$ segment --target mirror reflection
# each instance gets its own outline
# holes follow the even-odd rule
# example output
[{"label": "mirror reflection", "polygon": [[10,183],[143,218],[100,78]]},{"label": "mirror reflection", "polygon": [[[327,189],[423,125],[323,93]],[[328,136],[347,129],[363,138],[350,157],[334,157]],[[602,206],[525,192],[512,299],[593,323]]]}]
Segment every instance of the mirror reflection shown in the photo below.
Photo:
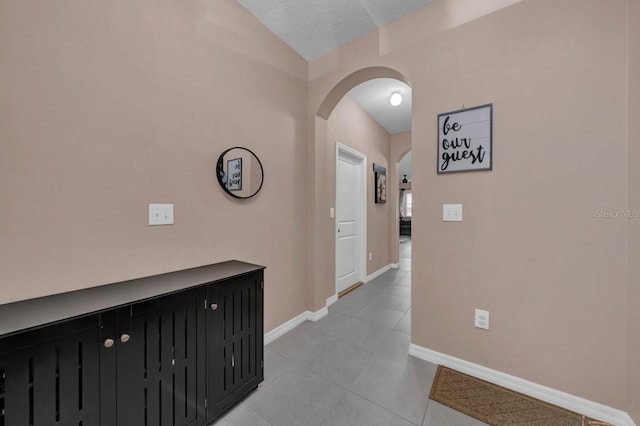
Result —
[{"label": "mirror reflection", "polygon": [[224,191],[233,197],[244,199],[250,198],[256,195],[262,187],[264,178],[262,164],[256,155],[248,149],[240,147],[235,147],[229,149],[222,153],[218,159],[217,168],[217,176],[219,183]]}]

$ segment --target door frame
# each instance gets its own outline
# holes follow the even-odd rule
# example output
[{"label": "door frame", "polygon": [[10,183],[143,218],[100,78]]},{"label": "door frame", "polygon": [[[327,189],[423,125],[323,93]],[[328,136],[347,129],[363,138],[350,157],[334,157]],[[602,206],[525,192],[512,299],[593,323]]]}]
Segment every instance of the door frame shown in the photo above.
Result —
[{"label": "door frame", "polygon": [[359,264],[359,281],[364,282],[367,275],[367,181],[367,156],[352,148],[338,142],[336,142],[335,171],[335,191],[334,206],[336,206],[336,212],[334,216],[334,273],[334,284],[335,294],[337,297],[338,291],[337,261],[338,225],[337,215],[338,179],[338,164],[341,154],[345,155],[354,159],[358,162],[359,183],[358,188],[357,228],[358,232],[358,245],[360,257],[357,261]]}]

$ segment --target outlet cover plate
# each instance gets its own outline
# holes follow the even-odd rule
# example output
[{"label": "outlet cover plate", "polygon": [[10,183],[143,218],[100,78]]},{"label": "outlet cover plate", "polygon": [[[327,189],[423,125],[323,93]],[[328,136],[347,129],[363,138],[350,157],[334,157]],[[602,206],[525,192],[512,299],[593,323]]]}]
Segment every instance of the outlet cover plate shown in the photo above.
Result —
[{"label": "outlet cover plate", "polygon": [[489,311],[477,309],[475,309],[475,327],[478,328],[482,329],[489,330]]}]

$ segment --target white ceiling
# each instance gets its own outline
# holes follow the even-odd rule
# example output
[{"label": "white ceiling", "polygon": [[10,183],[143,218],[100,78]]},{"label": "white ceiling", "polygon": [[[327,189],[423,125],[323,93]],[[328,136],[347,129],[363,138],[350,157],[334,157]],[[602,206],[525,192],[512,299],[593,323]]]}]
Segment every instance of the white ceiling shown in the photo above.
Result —
[{"label": "white ceiling", "polygon": [[[379,124],[386,129],[387,133],[394,134],[411,130],[412,94],[411,87],[404,83],[398,80],[387,78],[380,78],[367,81],[353,88],[347,95],[372,117]],[[390,95],[395,92],[399,92],[403,98],[403,102],[398,106],[392,106],[389,101]]]},{"label": "white ceiling", "polygon": [[281,39],[307,60],[311,61],[340,47],[403,16],[407,15],[429,3],[432,0],[236,0]]}]

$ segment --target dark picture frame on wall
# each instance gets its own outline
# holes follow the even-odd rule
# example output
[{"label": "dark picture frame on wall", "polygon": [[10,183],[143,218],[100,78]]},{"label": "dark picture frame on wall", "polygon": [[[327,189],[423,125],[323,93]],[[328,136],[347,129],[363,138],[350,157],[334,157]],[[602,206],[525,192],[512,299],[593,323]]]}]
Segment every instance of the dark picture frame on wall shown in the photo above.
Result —
[{"label": "dark picture frame on wall", "polygon": [[374,189],[374,199],[376,204],[386,203],[387,199],[387,191],[386,172],[386,168],[383,167],[374,163],[373,165],[375,186]]},{"label": "dark picture frame on wall", "polygon": [[439,114],[437,119],[438,129],[438,139],[437,173],[441,174],[474,171],[487,171],[492,170],[492,139],[493,105],[488,104]]}]

